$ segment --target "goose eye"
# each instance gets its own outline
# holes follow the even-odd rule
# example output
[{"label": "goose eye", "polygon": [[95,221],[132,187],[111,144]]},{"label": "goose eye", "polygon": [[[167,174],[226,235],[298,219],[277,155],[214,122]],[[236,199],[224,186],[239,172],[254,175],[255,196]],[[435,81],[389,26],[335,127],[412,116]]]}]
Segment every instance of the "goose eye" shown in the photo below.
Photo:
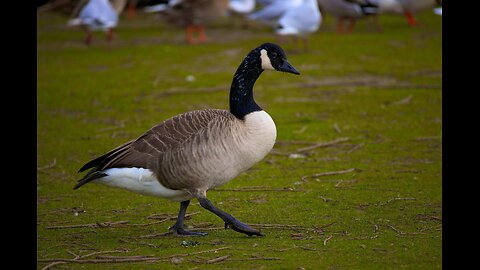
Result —
[{"label": "goose eye", "polygon": [[273,52],[270,54],[271,58],[276,58],[277,57],[277,53],[275,52]]}]

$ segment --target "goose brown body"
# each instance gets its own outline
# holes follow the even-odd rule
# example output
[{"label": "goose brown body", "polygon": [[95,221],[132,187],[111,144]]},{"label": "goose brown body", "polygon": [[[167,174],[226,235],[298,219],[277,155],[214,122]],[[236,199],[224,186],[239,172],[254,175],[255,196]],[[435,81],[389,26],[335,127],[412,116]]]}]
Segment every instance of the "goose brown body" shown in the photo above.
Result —
[{"label": "goose brown body", "polygon": [[[79,170],[82,171],[95,167],[96,168],[88,174],[113,168],[128,168],[132,167],[149,169],[163,186],[173,190],[206,191],[210,188],[224,184],[249,168],[262,159],[273,147],[276,137],[276,131],[274,122],[266,112],[256,112],[242,120],[235,117],[228,110],[208,109],[184,113],[166,120],[155,126],[138,138],[127,143],[88,163]],[[79,187],[88,182],[84,182],[77,185]]]},{"label": "goose brown body", "polygon": [[229,5],[229,0],[183,0],[171,8],[161,12],[162,16],[167,22],[183,27],[190,25],[207,24],[223,16],[227,13]]}]

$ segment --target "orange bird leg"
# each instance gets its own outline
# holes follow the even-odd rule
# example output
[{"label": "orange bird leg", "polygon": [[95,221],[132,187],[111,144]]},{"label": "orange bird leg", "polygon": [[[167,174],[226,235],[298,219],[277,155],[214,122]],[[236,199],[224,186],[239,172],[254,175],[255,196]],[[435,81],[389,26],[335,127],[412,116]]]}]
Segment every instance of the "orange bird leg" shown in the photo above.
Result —
[{"label": "orange bird leg", "polygon": [[199,37],[198,38],[199,42],[206,42],[208,39],[205,32],[205,26],[203,25],[199,25],[198,24],[197,29],[199,33]]},{"label": "orange bird leg", "polygon": [[133,19],[135,17],[136,9],[136,0],[132,0],[134,1],[129,1],[127,13],[127,18],[129,19]]},{"label": "orange bird leg", "polygon": [[110,27],[107,31],[106,35],[107,39],[108,42],[110,43],[113,39],[114,35],[112,27],[111,29]]},{"label": "orange bird leg", "polygon": [[343,31],[343,19],[345,18],[341,17],[338,17],[337,20],[337,33],[342,33]]},{"label": "orange bird leg", "polygon": [[90,32],[89,31],[86,35],[85,39],[84,41],[86,45],[90,45],[92,40],[92,33]]},{"label": "orange bird leg", "polygon": [[352,32],[355,26],[356,20],[355,18],[351,18],[349,19],[350,23],[350,24],[347,30],[347,32],[350,32],[348,33]]},{"label": "orange bird leg", "polygon": [[194,44],[195,42],[193,38],[193,36],[194,26],[192,25],[187,25],[186,30],[186,41],[190,44]]},{"label": "orange bird leg", "polygon": [[416,21],[412,13],[408,11],[407,11],[403,14],[406,16],[408,24],[411,26],[415,26],[417,22]]},{"label": "orange bird leg", "polygon": [[81,28],[83,29],[85,33],[85,37],[84,42],[86,45],[90,45],[92,41],[93,37],[93,34],[87,26],[83,25]]}]

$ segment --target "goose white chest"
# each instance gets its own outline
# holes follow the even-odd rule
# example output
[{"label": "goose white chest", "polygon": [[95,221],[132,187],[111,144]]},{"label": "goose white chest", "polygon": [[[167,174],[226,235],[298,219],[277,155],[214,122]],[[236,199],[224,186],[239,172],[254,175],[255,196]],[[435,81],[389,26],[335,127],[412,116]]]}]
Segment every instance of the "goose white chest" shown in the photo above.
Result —
[{"label": "goose white chest", "polygon": [[246,115],[244,121],[243,119],[241,136],[234,147],[231,148],[235,150],[230,155],[231,162],[230,163],[230,168],[226,170],[230,172],[228,177],[226,177],[225,182],[226,182],[237,175],[247,170],[263,159],[271,150],[275,143],[277,133],[275,123],[268,113],[264,111],[256,111]]},{"label": "goose white chest", "polygon": [[245,143],[245,149],[252,154],[252,160],[255,160],[255,163],[259,161],[265,157],[271,150],[275,144],[276,138],[277,133],[275,124],[273,120],[268,113],[262,110],[253,112],[245,116],[245,124],[246,130]]}]

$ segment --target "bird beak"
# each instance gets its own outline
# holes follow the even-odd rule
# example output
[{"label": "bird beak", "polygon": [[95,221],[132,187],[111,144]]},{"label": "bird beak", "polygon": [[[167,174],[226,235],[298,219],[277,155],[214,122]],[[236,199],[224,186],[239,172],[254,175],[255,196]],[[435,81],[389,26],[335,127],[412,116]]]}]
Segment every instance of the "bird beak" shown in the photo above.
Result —
[{"label": "bird beak", "polygon": [[295,69],[286,59],[285,61],[284,59],[283,64],[279,69],[279,71],[281,71],[291,73],[298,75],[300,75],[300,72]]}]

